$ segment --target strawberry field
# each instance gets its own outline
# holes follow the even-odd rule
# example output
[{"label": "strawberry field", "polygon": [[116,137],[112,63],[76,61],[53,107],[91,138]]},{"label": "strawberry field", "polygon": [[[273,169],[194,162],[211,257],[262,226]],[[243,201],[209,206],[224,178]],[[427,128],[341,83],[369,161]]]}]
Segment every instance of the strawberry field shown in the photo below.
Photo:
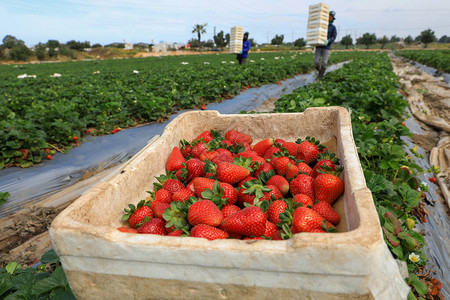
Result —
[{"label": "strawberry field", "polygon": [[[242,89],[280,81],[299,73],[304,73],[312,68],[312,54],[289,53],[254,54],[246,68],[235,64],[234,57],[227,55],[186,56],[121,60],[94,61],[0,66],[0,142],[1,146],[0,169],[12,166],[28,167],[47,159],[56,151],[64,151],[76,145],[84,137],[89,134],[100,135],[117,132],[120,128],[126,128],[147,122],[164,120],[171,114],[180,109],[199,108],[206,103],[219,101],[236,95]],[[330,63],[347,60],[352,56],[347,53],[339,53],[331,56]]]},{"label": "strawberry field", "polygon": [[[161,121],[180,109],[199,108],[204,104],[230,98],[247,88],[277,82],[312,69],[313,54],[285,53],[251,54],[251,59],[245,67],[235,64],[229,55],[194,56],[31,65],[0,66],[0,116],[0,140],[2,147],[0,169],[14,166],[29,167],[51,157],[54,151],[66,151],[80,144],[87,135],[102,135],[147,122]],[[320,173],[338,169],[337,159],[320,147],[314,149],[312,159],[306,155],[311,150],[299,148],[317,144],[314,139],[291,141],[278,140],[274,137],[252,144],[251,136],[243,132],[228,132],[222,136],[213,131],[206,131],[193,141],[183,141],[173,149],[166,166],[167,173],[161,175],[146,201],[131,203],[125,209],[121,231],[130,233],[201,237],[211,240],[229,238],[278,240],[291,238],[293,234],[303,232],[333,232],[341,217],[331,206],[344,191],[339,182],[322,196],[322,186],[313,178],[323,178]],[[425,169],[415,162],[422,157],[409,147],[401,137],[412,135],[404,123],[408,104],[398,92],[401,88],[387,53],[334,52],[329,63],[352,60],[340,69],[327,74],[323,80],[308,85],[278,99],[273,112],[285,113],[302,112],[308,107],[343,106],[351,112],[353,135],[367,186],[371,190],[385,241],[394,257],[406,264],[409,275],[406,281],[412,289],[408,299],[432,299],[442,290],[442,283],[428,272],[430,256],[425,249],[427,245],[422,229],[427,220],[427,213],[423,205],[429,185],[418,178],[423,175],[435,176],[436,168]],[[42,267],[32,271],[25,271],[14,264],[0,271],[0,296],[14,293],[39,296],[72,295],[57,257],[51,252],[41,259],[51,270]],[[445,61],[448,51],[410,51],[400,51],[400,55],[448,72]],[[18,284],[18,279],[30,282],[28,287]],[[309,197],[297,196],[310,193]]]},{"label": "strawberry field", "polygon": [[443,72],[450,73],[450,50],[435,50],[431,51],[423,50],[405,50],[401,51],[396,51],[396,54],[403,57],[426,65],[437,69]]}]

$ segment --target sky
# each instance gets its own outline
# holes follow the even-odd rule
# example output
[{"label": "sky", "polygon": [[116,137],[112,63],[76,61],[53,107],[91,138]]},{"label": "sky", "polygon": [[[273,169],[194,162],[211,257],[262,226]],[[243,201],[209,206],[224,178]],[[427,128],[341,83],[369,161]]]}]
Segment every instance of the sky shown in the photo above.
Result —
[{"label": "sky", "polygon": [[[215,31],[228,33],[233,26],[242,26],[257,43],[268,43],[276,35],[284,34],[284,42],[290,42],[306,36],[309,5],[316,4],[320,1],[284,0],[232,0],[226,1],[218,0],[33,0],[0,0],[0,40],[10,34],[30,46],[50,40],[57,40],[62,43],[72,40],[81,41],[88,41],[92,44],[99,43],[103,45],[115,42],[140,43],[158,43],[162,41],[170,43],[184,43],[197,36],[191,32],[195,24],[207,24],[205,33],[202,37],[202,41],[212,39]],[[450,36],[450,0],[329,0],[323,3],[330,5],[330,9],[336,12],[335,24],[338,30],[338,41],[344,36],[350,34],[354,40],[365,32],[374,33],[379,37],[395,35],[399,37],[416,36],[426,29],[432,29],[438,38],[444,35]]]}]

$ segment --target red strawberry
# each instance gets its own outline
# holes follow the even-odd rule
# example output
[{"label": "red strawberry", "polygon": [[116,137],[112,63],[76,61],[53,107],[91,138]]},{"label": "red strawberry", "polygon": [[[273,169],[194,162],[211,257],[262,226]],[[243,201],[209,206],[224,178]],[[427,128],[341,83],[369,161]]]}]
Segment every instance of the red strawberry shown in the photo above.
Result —
[{"label": "red strawberry", "polygon": [[225,182],[219,182],[220,186],[224,191],[224,198],[229,198],[227,199],[227,203],[228,205],[232,204],[235,204],[238,198],[238,192],[232,185]]},{"label": "red strawberry", "polygon": [[299,207],[294,211],[293,216],[293,223],[292,223],[295,233],[302,232],[310,232],[316,229],[322,229],[323,222],[325,219],[319,214],[313,210],[309,208],[305,207]]},{"label": "red strawberry", "polygon": [[221,209],[221,213],[222,212],[224,218],[226,218],[231,215],[241,210],[238,206],[230,204],[225,206]]},{"label": "red strawberry", "polygon": [[266,152],[270,147],[274,145],[274,139],[272,138],[268,138],[256,143],[253,147],[253,151],[255,151],[259,156],[263,157]]},{"label": "red strawberry", "polygon": [[335,157],[335,153],[330,153],[327,151],[323,152],[325,153],[319,155],[319,160],[316,164],[313,169],[313,172],[311,176],[315,178],[316,177],[320,174],[324,173],[325,170],[329,170],[334,171],[339,163],[339,159]]},{"label": "red strawberry", "polygon": [[303,172],[301,173],[309,175],[311,176],[313,171],[311,167],[305,163],[304,162],[300,162],[297,166],[300,172]]},{"label": "red strawberry", "polygon": [[47,155],[47,157],[46,158],[50,160],[52,160],[52,158],[53,160],[52,155]]},{"label": "red strawberry", "polygon": [[215,138],[212,135],[211,130],[206,130],[208,131],[204,131],[198,135],[198,136],[194,139],[198,141],[199,140],[202,138],[205,143],[210,143],[208,142],[212,140],[213,139]]},{"label": "red strawberry", "polygon": [[294,178],[298,175],[299,171],[298,167],[294,164],[290,163],[289,162],[286,168],[286,172],[285,176],[287,180],[290,180]]},{"label": "red strawberry", "polygon": [[180,236],[184,233],[183,232],[182,230],[175,230],[171,232],[167,235],[170,236]]},{"label": "red strawberry", "polygon": [[197,197],[201,197],[201,193],[206,189],[211,189],[212,191],[215,181],[216,183],[216,180],[208,178],[202,177],[197,177],[192,180],[193,191]]},{"label": "red strawberry", "polygon": [[292,142],[284,142],[281,146],[287,150],[288,150],[289,155],[292,156],[296,156],[298,150],[299,144]]},{"label": "red strawberry", "polygon": [[28,156],[28,150],[26,149],[19,149],[19,150],[22,154],[22,155],[21,159],[24,160],[26,160]]},{"label": "red strawberry", "polygon": [[73,136],[73,138],[72,138],[75,143],[78,141],[78,137],[77,136]]},{"label": "red strawberry", "polygon": [[155,218],[145,223],[138,229],[137,228],[137,232],[141,234],[150,234],[163,235],[167,235],[167,233],[164,220],[159,218]]},{"label": "red strawberry", "polygon": [[247,177],[243,179],[239,182],[237,186],[240,187],[242,187],[243,186],[245,182],[252,180],[257,180],[257,178],[253,176],[247,176]]},{"label": "red strawberry", "polygon": [[188,179],[191,180],[195,178],[196,177],[200,177],[204,176],[205,172],[204,169],[205,163],[202,161],[198,159],[194,158],[190,159],[186,162],[186,167],[188,175]]},{"label": "red strawberry", "polygon": [[279,214],[284,212],[285,210],[288,206],[286,202],[282,200],[277,200],[269,204],[268,213],[268,220],[273,223],[277,224],[281,222]]},{"label": "red strawberry", "polygon": [[266,227],[263,236],[272,238],[272,240],[281,240],[280,230],[278,229],[277,225],[271,222],[267,221],[266,222]]},{"label": "red strawberry", "polygon": [[148,219],[152,219],[153,217],[153,212],[149,206],[145,205],[145,200],[141,200],[135,207],[132,203],[128,205],[129,208],[124,209],[125,213],[122,217],[123,222],[124,221],[128,221],[128,224],[133,228],[137,228],[140,223],[147,217]]},{"label": "red strawberry", "polygon": [[266,185],[275,185],[284,197],[289,191],[289,183],[287,180],[287,179],[280,175],[273,175],[266,183]]},{"label": "red strawberry", "polygon": [[209,151],[205,150],[200,154],[199,159],[204,162],[204,161],[209,160],[211,161],[215,156],[220,155],[215,151]]},{"label": "red strawberry", "polygon": [[170,154],[168,159],[166,163],[166,170],[169,171],[176,171],[182,168],[183,166],[182,164],[186,162],[186,161],[179,148],[175,146],[172,150],[171,154]]},{"label": "red strawberry", "polygon": [[192,146],[191,153],[190,153],[192,157],[196,158],[200,158],[201,153],[208,150],[208,149],[204,142],[200,142]]},{"label": "red strawberry", "polygon": [[254,204],[254,200],[256,197],[256,195],[255,194],[251,194],[245,193],[246,189],[245,188],[241,188],[238,192],[238,205],[243,206],[244,206],[245,203],[252,205]]},{"label": "red strawberry", "polygon": [[190,206],[188,213],[188,220],[191,225],[203,224],[212,226],[217,227],[221,223],[223,219],[223,215],[219,208],[210,200],[203,200],[196,202]]},{"label": "red strawberry", "polygon": [[314,204],[314,201],[308,196],[304,194],[296,194],[293,199],[297,204],[299,204],[301,203],[303,207],[308,207],[312,208]]},{"label": "red strawberry", "polygon": [[299,146],[298,148],[296,157],[300,160],[302,160],[307,164],[314,162],[318,157],[319,153],[317,146],[312,143],[308,141],[303,141]]},{"label": "red strawberry", "polygon": [[164,189],[161,189],[155,192],[154,201],[151,203],[155,202],[159,202],[168,203],[172,202],[172,193]]},{"label": "red strawberry", "polygon": [[225,133],[225,139],[229,141],[234,145],[240,144],[247,143],[250,145],[252,144],[252,137],[246,134],[240,132],[236,130],[230,130]]},{"label": "red strawberry", "polygon": [[170,208],[170,204],[169,203],[157,202],[153,205],[152,210],[153,212],[155,217],[159,218],[163,218],[162,215],[167,210],[165,209]]},{"label": "red strawberry", "polygon": [[228,237],[228,233],[224,231],[217,228],[213,227],[203,224],[201,224],[194,226],[191,230],[191,237],[204,238],[209,239],[207,240],[223,239],[227,239]]},{"label": "red strawberry", "polygon": [[211,162],[212,162],[217,165],[218,165],[223,162],[227,162],[232,163],[233,161],[233,157],[230,153],[229,155],[224,153],[214,156],[211,160]]},{"label": "red strawberry", "polygon": [[273,146],[269,148],[263,156],[263,158],[267,160],[271,159],[272,155],[274,154],[283,151],[280,148]]},{"label": "red strawberry", "polygon": [[436,182],[436,178],[434,177],[430,177],[429,180],[430,182],[435,183]]},{"label": "red strawberry", "polygon": [[137,230],[132,228],[126,227],[118,227],[117,230],[121,231],[119,232],[132,233],[137,233]]},{"label": "red strawberry", "polygon": [[318,213],[325,219],[334,225],[338,224],[340,220],[340,216],[339,215],[332,207],[328,202],[324,201],[320,201],[311,208]]},{"label": "red strawberry", "polygon": [[247,168],[237,165],[231,163],[223,162],[218,166],[216,171],[217,175],[217,179],[224,182],[232,184],[238,183],[241,180],[250,175],[250,172]]},{"label": "red strawberry", "polygon": [[274,170],[273,166],[269,163],[265,163],[261,165],[260,166],[254,173],[254,176],[257,177],[263,172],[266,173],[270,171],[270,170]]},{"label": "red strawberry", "polygon": [[340,178],[334,175],[330,174],[321,174],[314,179],[314,190],[315,200],[328,202],[329,204],[333,204],[339,197],[344,191],[344,184]]},{"label": "red strawberry", "polygon": [[191,197],[195,197],[195,194],[191,190],[186,188],[183,188],[177,191],[178,192],[173,193],[172,197],[172,201],[177,201],[182,202],[186,201]]},{"label": "red strawberry", "polygon": [[266,221],[266,217],[263,211],[259,207],[253,206],[249,206],[239,211],[228,217],[223,220],[221,226],[225,231],[240,234],[246,236],[259,236],[263,235],[265,231]]},{"label": "red strawberry", "polygon": [[267,188],[271,190],[272,191],[267,192],[263,192],[264,196],[260,198],[260,201],[272,201],[272,196],[276,199],[282,199],[283,197],[283,196],[276,186],[272,185],[266,185]]},{"label": "red strawberry", "polygon": [[180,150],[183,156],[183,157],[187,158],[191,153],[192,149],[192,147],[189,142],[185,141],[186,140],[181,140],[180,142],[181,146]]},{"label": "red strawberry", "polygon": [[274,161],[273,165],[271,160],[271,163],[275,170],[278,175],[284,175],[286,174],[287,166],[289,163],[294,164],[296,163],[293,160],[286,156],[281,156],[283,157],[279,157],[275,160]]},{"label": "red strawberry", "polygon": [[162,187],[164,189],[172,193],[172,194],[181,189],[185,187],[181,181],[177,179],[172,179],[170,178],[166,180]]},{"label": "red strawberry", "polygon": [[308,175],[304,174],[300,174],[290,182],[290,190],[293,196],[294,195],[301,193],[301,194],[305,194],[314,200],[314,178]]}]

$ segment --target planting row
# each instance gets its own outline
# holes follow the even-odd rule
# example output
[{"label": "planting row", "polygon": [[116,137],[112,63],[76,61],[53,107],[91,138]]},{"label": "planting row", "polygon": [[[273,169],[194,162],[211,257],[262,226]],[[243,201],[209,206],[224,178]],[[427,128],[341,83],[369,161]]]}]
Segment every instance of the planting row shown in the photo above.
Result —
[{"label": "planting row", "polygon": [[[424,238],[416,229],[415,221],[427,222],[425,218],[418,219],[419,204],[427,188],[427,183],[418,183],[417,174],[424,172],[433,172],[433,170],[422,170],[403,150],[405,144],[399,137],[411,134],[401,121],[408,103],[397,92],[399,84],[387,55],[379,53],[363,60],[356,59],[337,71],[327,74],[323,81],[296,90],[290,95],[283,96],[276,103],[276,112],[300,112],[308,107],[334,105],[343,106],[351,110],[353,133],[367,185],[371,189],[386,242],[394,257],[407,263],[409,274],[407,281],[412,287],[415,295],[422,297],[428,293],[427,285],[416,276],[420,272],[429,260],[423,250]],[[437,294],[439,285],[437,279],[432,279],[437,285],[437,289],[428,292]]]},{"label": "planting row", "polygon": [[[186,56],[138,59],[55,63],[50,64],[0,66],[0,142],[1,147],[0,169],[12,166],[30,167],[45,158],[50,159],[55,151],[65,151],[78,144],[83,137],[89,134],[99,135],[113,133],[123,128],[151,121],[161,121],[178,109],[199,108],[206,103],[230,97],[239,93],[241,89],[279,81],[311,69],[313,57],[311,53],[266,53],[252,55],[246,66],[236,65],[233,57],[229,55]],[[331,55],[330,63],[346,60],[352,56],[348,52]]]},{"label": "planting row", "polygon": [[402,51],[396,51],[395,54],[407,58],[437,69],[443,72],[450,73],[450,50],[406,50]]}]

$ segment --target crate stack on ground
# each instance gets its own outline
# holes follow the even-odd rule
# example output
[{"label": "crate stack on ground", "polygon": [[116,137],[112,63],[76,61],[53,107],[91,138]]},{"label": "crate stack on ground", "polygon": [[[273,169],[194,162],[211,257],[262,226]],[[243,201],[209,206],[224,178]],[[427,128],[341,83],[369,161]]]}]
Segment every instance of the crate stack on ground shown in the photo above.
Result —
[{"label": "crate stack on ground", "polygon": [[328,5],[321,3],[309,6],[309,13],[307,29],[307,45],[314,46],[324,45],[325,41],[327,37],[329,18],[329,13],[330,9]]},{"label": "crate stack on ground", "polygon": [[230,53],[236,54],[242,51],[243,41],[243,27],[241,26],[236,26],[231,28],[230,33],[230,45],[229,50],[230,48]]}]

